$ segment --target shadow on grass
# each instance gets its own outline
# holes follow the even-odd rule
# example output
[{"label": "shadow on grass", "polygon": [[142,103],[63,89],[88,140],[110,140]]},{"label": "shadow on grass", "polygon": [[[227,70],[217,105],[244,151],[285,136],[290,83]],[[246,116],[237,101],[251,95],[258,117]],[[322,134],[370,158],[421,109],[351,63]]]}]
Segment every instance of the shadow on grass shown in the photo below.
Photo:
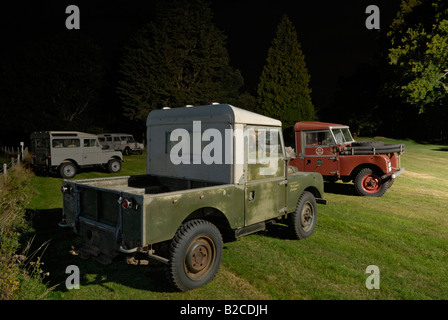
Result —
[{"label": "shadow on grass", "polygon": [[28,219],[31,223],[33,230],[32,234],[27,235],[28,238],[34,236],[32,247],[37,248],[48,240],[49,242],[48,246],[40,259],[45,264],[41,267],[45,273],[49,271],[49,276],[45,277],[44,280],[48,287],[57,286],[53,291],[55,293],[68,291],[64,283],[71,273],[66,273],[66,268],[71,265],[75,265],[79,268],[81,276],[80,283],[81,286],[95,285],[100,285],[106,288],[110,288],[105,283],[115,282],[132,288],[157,292],[173,292],[166,279],[164,264],[150,261],[150,265],[140,266],[130,265],[126,263],[123,255],[116,257],[111,265],[104,265],[92,259],[83,259],[70,253],[72,246],[79,247],[83,240],[75,234],[71,229],[58,227],[58,223],[61,221],[62,209],[37,210],[27,210],[26,214]]},{"label": "shadow on grass", "polygon": [[433,149],[430,150],[434,151],[442,151],[447,152],[448,150],[448,146],[446,147],[441,147]]},{"label": "shadow on grass", "polygon": [[326,193],[330,193],[343,195],[354,196],[358,196],[355,190],[355,188],[353,184],[349,183],[339,183],[325,182],[324,185],[324,192]]}]

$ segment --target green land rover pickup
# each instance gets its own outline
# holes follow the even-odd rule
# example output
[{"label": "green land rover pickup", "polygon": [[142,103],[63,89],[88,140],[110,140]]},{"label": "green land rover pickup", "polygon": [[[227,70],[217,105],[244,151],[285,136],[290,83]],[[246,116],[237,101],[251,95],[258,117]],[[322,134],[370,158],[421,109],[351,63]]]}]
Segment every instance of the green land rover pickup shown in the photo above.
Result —
[{"label": "green land rover pickup", "polygon": [[130,264],[145,264],[152,258],[166,265],[168,280],[177,290],[186,291],[202,286],[212,280],[218,271],[223,252],[223,240],[233,239],[266,229],[269,224],[280,222],[289,226],[284,228],[293,238],[304,239],[313,233],[317,217],[317,203],[326,204],[323,195],[323,178],[319,173],[301,172],[288,165],[290,159],[286,156],[280,121],[226,104],[214,104],[151,111],[147,119],[147,173],[143,175],[63,181],[61,190],[63,194],[63,214],[60,226],[72,228],[85,241],[77,251],[84,256],[90,256],[103,263],[111,263],[114,257],[122,253]]}]

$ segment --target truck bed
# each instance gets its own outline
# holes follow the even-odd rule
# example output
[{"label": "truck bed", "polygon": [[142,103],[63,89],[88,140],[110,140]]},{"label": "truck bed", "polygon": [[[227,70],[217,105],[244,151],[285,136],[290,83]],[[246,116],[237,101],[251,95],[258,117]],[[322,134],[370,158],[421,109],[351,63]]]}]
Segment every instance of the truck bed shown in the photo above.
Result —
[{"label": "truck bed", "polygon": [[139,195],[152,194],[156,194],[186,190],[219,185],[223,183],[216,183],[212,182],[178,178],[165,177],[146,174],[148,175],[125,176],[105,178],[74,180],[73,182],[77,184],[104,189],[130,193]]}]

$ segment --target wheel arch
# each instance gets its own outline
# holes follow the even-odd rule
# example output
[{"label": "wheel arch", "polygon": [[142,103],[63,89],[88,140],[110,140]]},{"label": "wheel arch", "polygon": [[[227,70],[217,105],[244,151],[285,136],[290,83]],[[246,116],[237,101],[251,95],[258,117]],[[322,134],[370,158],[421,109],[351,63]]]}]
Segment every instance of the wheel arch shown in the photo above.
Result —
[{"label": "wheel arch", "polygon": [[311,186],[307,187],[304,191],[307,191],[313,194],[315,198],[322,198],[322,196],[318,189],[317,188],[313,186]]},{"label": "wheel arch", "polygon": [[57,167],[58,167],[58,169],[64,164],[69,162],[73,163],[76,167],[77,168],[79,168],[80,167],[77,161],[73,159],[69,158],[70,159],[65,159],[62,161],[60,163]]},{"label": "wheel arch", "polygon": [[229,221],[225,214],[220,210],[216,208],[212,207],[202,207],[197,209],[188,215],[182,222],[183,224],[190,220],[198,219],[202,219],[210,222],[216,226],[223,236],[227,236],[232,233],[232,229]]},{"label": "wheel arch", "polygon": [[354,168],[350,174],[350,179],[353,180],[354,180],[359,172],[364,169],[367,168],[371,169],[373,172],[380,176],[384,174],[383,170],[378,166],[374,164],[370,163],[363,163]]}]

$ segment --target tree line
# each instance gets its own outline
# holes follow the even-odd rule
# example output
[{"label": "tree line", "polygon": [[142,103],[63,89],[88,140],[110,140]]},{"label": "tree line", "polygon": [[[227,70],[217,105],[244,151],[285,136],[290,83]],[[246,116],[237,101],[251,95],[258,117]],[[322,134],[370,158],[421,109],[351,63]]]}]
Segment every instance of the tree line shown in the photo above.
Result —
[{"label": "tree line", "polygon": [[331,107],[322,118],[334,121],[345,121],[356,134],[371,136],[377,135],[401,138],[409,138],[421,141],[448,143],[448,4],[445,0],[403,0],[400,9],[390,26],[378,34],[379,49],[375,56],[375,63],[360,65],[352,76],[341,79]]},{"label": "tree line", "polygon": [[425,139],[446,140],[448,73],[448,9],[444,0],[404,0],[396,17],[387,30],[379,33],[380,48],[376,58],[377,64],[360,66],[352,76],[340,80],[338,89],[329,108],[317,110],[313,104],[309,73],[296,28],[286,14],[279,23],[262,71],[257,92],[251,93],[244,90],[244,80],[240,71],[232,67],[226,47],[226,35],[215,26],[211,6],[204,0],[159,1],[154,17],[140,28],[124,45],[117,60],[109,63],[100,48],[91,38],[82,32],[66,32],[49,36],[39,42],[23,54],[1,64],[0,103],[0,143],[4,144],[15,138],[26,139],[32,131],[55,130],[73,130],[97,133],[108,131],[126,131],[135,134],[140,141],[145,130],[145,120],[151,110],[166,107],[174,108],[190,104],[196,105],[214,102],[228,103],[282,120],[285,131],[291,128],[295,122],[303,120],[319,120],[349,124],[357,135],[379,135]]}]

